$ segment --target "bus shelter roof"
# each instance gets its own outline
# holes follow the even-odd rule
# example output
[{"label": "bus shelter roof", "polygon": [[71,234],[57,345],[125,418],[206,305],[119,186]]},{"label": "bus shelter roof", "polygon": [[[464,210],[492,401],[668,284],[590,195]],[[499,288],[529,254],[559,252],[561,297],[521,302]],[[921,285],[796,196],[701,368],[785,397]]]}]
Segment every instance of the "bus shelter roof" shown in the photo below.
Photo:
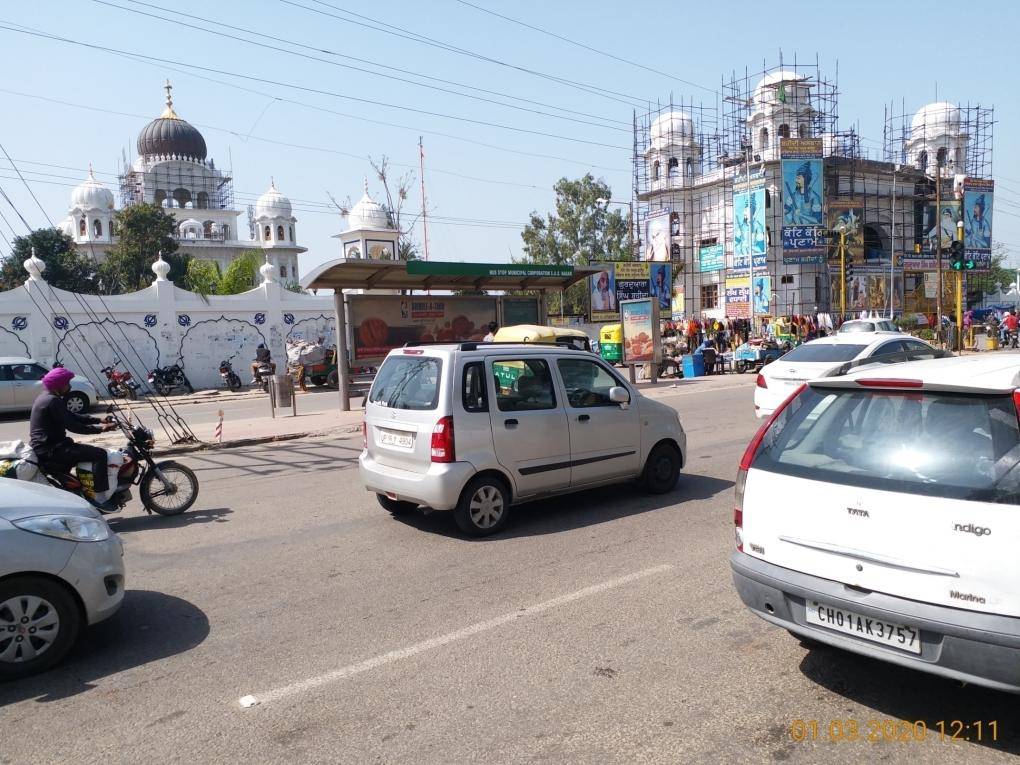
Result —
[{"label": "bus shelter roof", "polygon": [[547,265],[539,264],[442,262],[438,261],[394,261],[340,258],[323,264],[314,269],[301,280],[301,286],[306,289],[323,289],[344,290],[348,289],[447,290],[475,289],[484,290],[561,290],[602,270],[596,266]]}]

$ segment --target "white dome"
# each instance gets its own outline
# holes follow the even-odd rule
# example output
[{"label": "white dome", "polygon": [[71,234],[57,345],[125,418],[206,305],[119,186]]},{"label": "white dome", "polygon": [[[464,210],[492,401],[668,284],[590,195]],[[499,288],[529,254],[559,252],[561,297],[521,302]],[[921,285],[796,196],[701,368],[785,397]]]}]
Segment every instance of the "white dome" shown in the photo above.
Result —
[{"label": "white dome", "polygon": [[279,192],[275,186],[275,181],[271,179],[271,184],[268,190],[262,195],[258,199],[256,203],[256,218],[292,218],[292,206],[290,200]]},{"label": "white dome", "polygon": [[388,215],[382,205],[376,202],[369,196],[366,182],[364,195],[351,209],[347,215],[349,230],[369,229],[380,230],[392,230]]},{"label": "white dome", "polygon": [[89,176],[85,181],[74,188],[71,195],[71,209],[90,210],[114,210],[114,197],[111,191],[96,179],[90,165]]},{"label": "white dome", "polygon": [[692,139],[694,134],[693,121],[688,113],[681,111],[669,111],[656,118],[652,123],[650,129],[650,138],[653,146],[659,147]]},{"label": "white dome", "polygon": [[960,109],[955,105],[948,102],[935,102],[922,107],[913,117],[911,125],[911,138],[932,138],[948,134],[958,134],[960,130]]},{"label": "white dome", "polygon": [[758,82],[753,93],[752,99],[755,106],[776,103],[778,99],[777,95],[778,87],[781,83],[803,85],[808,77],[791,70],[780,70],[766,75]]}]

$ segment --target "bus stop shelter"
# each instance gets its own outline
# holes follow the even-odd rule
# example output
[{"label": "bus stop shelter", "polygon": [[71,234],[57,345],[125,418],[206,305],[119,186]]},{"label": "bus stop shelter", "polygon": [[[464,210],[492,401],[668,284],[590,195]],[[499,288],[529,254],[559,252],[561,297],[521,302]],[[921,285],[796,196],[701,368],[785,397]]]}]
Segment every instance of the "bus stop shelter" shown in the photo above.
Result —
[{"label": "bus stop shelter", "polygon": [[[587,266],[499,263],[475,263],[428,261],[394,261],[342,258],[319,265],[300,281],[304,289],[334,289],[334,306],[336,318],[338,373],[341,411],[350,411],[350,367],[347,336],[347,310],[345,290],[385,291],[472,290],[527,291],[560,291],[599,272],[599,267]],[[540,319],[545,322],[548,318],[543,314]]]}]

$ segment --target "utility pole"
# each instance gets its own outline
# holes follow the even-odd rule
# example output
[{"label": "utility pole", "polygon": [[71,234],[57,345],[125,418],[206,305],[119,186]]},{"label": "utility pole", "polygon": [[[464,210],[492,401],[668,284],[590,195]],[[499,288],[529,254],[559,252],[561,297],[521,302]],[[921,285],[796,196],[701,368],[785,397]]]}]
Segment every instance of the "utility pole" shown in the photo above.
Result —
[{"label": "utility pole", "polygon": [[[956,323],[957,349],[962,355],[963,343],[963,302],[962,298],[963,282],[963,271],[960,269],[956,271]],[[964,238],[964,225],[962,219],[957,222],[957,241],[962,243]]]},{"label": "utility pole", "polygon": [[943,291],[943,279],[942,256],[943,248],[941,218],[941,172],[943,160],[942,153],[938,153],[936,163],[936,191],[935,222],[937,233],[936,265],[937,269],[937,290],[936,299],[937,317],[936,338],[942,338],[943,305],[942,301]]},{"label": "utility pole", "polygon": [[840,263],[840,321],[844,321],[846,314],[846,250],[845,243],[846,229],[845,224],[840,224],[839,229],[840,243],[839,247]]},{"label": "utility pole", "polygon": [[421,135],[419,138],[419,156],[422,212],[424,261],[429,261],[429,245],[427,224],[426,201],[424,174],[424,162],[423,141]]},{"label": "utility pole", "polygon": [[896,235],[896,216],[897,172],[900,166],[895,163],[893,171],[892,204],[891,239],[890,252],[890,275],[889,298],[889,319],[893,321],[894,315],[895,273]]}]

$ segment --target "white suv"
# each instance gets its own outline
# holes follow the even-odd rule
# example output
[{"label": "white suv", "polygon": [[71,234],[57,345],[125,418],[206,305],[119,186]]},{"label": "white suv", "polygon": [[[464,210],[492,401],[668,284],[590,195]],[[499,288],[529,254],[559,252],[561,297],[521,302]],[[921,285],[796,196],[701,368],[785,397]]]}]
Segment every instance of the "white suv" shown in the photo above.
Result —
[{"label": "white suv", "polygon": [[391,352],[381,366],[366,402],[360,472],[366,490],[376,493],[382,506],[394,514],[409,512],[422,505],[435,510],[453,510],[456,522],[466,534],[477,536],[494,533],[506,523],[512,503],[641,477],[651,492],[662,493],[673,490],[686,457],[686,437],[675,409],[642,396],[610,366],[589,352],[529,344],[465,343],[400,348]]},{"label": "white suv", "polygon": [[745,604],[762,618],[803,637],[890,662],[1020,694],[1020,558],[1017,554],[1020,520],[1020,356],[958,357],[861,368],[849,375],[810,381],[784,402],[758,432],[744,454],[737,477],[735,515],[737,550],[731,558],[735,586]]}]

